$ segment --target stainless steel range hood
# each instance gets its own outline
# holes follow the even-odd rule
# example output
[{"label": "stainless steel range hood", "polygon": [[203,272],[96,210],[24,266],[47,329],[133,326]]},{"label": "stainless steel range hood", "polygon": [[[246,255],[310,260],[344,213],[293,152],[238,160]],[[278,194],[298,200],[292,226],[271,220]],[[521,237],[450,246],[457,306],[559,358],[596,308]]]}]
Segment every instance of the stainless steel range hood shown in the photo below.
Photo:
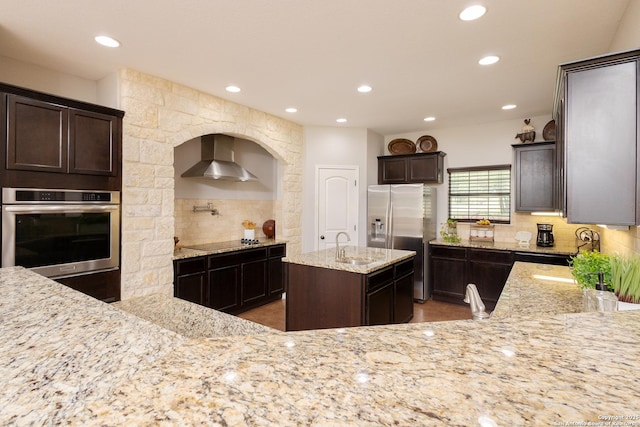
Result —
[{"label": "stainless steel range hood", "polygon": [[181,174],[182,177],[203,178],[233,181],[257,181],[257,177],[234,161],[234,138],[230,136],[221,134],[210,134],[201,137],[201,160],[185,172]]}]

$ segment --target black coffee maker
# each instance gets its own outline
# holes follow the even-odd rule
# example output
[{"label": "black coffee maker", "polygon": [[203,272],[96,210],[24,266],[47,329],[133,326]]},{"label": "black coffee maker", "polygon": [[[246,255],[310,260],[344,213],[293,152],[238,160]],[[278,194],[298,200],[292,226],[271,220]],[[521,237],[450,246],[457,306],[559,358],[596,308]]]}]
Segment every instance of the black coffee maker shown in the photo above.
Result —
[{"label": "black coffee maker", "polygon": [[536,245],[542,247],[550,247],[554,245],[554,239],[552,231],[553,225],[551,224],[542,224],[538,223],[537,226],[538,230],[537,234],[537,238]]}]

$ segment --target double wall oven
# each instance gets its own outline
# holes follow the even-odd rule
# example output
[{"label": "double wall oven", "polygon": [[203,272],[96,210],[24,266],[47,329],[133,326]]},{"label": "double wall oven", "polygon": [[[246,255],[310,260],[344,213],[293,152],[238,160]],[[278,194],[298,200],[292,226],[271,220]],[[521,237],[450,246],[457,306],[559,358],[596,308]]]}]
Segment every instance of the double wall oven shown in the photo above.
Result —
[{"label": "double wall oven", "polygon": [[2,188],[2,267],[20,265],[51,278],[57,279],[110,271],[119,269],[120,261],[120,191],[44,189],[24,188]]}]

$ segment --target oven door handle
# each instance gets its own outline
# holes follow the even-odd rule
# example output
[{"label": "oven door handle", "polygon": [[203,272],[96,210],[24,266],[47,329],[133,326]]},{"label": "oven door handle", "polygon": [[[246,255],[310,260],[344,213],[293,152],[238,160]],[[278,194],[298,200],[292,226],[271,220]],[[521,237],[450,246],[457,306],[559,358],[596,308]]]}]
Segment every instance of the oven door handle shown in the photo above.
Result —
[{"label": "oven door handle", "polygon": [[56,212],[65,213],[98,212],[113,211],[117,211],[120,207],[117,205],[94,205],[90,206],[82,205],[46,206],[20,205],[4,205],[3,210],[7,212],[18,213],[39,213],[48,212],[58,213]]}]

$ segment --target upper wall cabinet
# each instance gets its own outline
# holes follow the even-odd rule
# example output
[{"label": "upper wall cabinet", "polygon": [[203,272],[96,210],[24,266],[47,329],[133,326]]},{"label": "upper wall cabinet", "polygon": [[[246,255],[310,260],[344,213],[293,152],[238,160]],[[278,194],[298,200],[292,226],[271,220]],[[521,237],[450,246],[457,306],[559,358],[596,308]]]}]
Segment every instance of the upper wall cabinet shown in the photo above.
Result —
[{"label": "upper wall cabinet", "polygon": [[638,81],[640,58],[640,49],[560,65],[558,75],[554,111],[557,129],[557,164],[559,171],[558,189],[560,206],[569,223],[628,225],[640,225],[639,196],[639,143],[638,135],[640,88]]},{"label": "upper wall cabinet", "polygon": [[437,152],[421,153],[415,154],[382,156],[378,157],[378,184],[430,183],[443,183],[444,159],[446,153],[438,151]]},{"label": "upper wall cabinet", "polygon": [[555,193],[556,189],[555,185],[556,181],[556,155],[554,142],[545,142],[541,143],[512,144],[514,154],[515,212],[553,211],[557,209]]},{"label": "upper wall cabinet", "polygon": [[120,189],[122,125],[122,111],[57,97],[7,85],[0,84],[0,94],[2,101],[2,128],[5,139],[2,186],[19,187],[31,186],[50,188]]}]

